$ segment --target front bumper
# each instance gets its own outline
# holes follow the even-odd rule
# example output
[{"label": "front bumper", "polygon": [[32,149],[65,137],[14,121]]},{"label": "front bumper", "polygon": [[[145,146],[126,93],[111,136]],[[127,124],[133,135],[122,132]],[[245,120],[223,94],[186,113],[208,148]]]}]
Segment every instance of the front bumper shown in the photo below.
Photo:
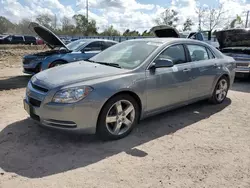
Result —
[{"label": "front bumper", "polygon": [[49,92],[46,94],[39,91],[33,88],[29,82],[28,87],[29,92],[23,101],[26,112],[30,115],[31,119],[35,120],[38,124],[44,127],[57,130],[70,132],[77,133],[83,133],[92,134],[96,132],[96,127],[99,111],[100,106],[96,103],[88,100],[73,104],[61,104],[50,102],[53,94]]},{"label": "front bumper", "polygon": [[240,78],[249,77],[250,75],[250,67],[237,67],[235,71],[235,77],[242,77]]},{"label": "front bumper", "polygon": [[37,73],[40,72],[41,66],[41,62],[39,61],[36,62],[24,63],[23,64],[23,73],[29,74],[33,74],[32,75]]}]

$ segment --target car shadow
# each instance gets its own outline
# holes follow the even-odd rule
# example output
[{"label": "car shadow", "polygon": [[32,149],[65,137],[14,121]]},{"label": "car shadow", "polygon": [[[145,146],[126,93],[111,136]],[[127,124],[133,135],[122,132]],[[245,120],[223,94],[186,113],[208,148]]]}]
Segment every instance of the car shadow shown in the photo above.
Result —
[{"label": "car shadow", "polygon": [[29,178],[38,178],[52,175],[87,166],[124,151],[127,155],[131,155],[137,157],[144,157],[148,155],[146,152],[135,147],[166,135],[172,134],[181,129],[191,125],[201,120],[208,118],[212,115],[217,113],[231,104],[231,100],[227,98],[222,104],[216,105],[211,105],[206,102],[208,101],[203,101],[146,119],[140,122],[140,123],[129,136],[120,140],[105,142],[100,141],[93,135],[85,135],[77,136],[60,133],[41,128],[27,118],[9,125],[0,132],[0,168],[7,172],[11,172]]},{"label": "car shadow", "polygon": [[31,76],[27,75],[20,75],[22,76],[8,77],[0,77],[0,91],[13,89],[17,89],[26,87],[29,80],[30,80]]},{"label": "car shadow", "polygon": [[250,93],[250,79],[235,79],[235,80],[230,90],[244,92]]}]

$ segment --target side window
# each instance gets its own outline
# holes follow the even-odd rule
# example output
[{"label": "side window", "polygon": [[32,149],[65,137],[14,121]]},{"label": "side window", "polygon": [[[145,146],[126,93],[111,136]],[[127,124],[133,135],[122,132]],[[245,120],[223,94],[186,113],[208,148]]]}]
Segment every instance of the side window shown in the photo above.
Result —
[{"label": "side window", "polygon": [[184,49],[183,45],[174,45],[169,47],[159,55],[157,59],[160,58],[168,59],[172,60],[174,64],[178,64],[185,63],[187,62]]},{"label": "side window", "polygon": [[192,61],[197,61],[208,60],[209,58],[206,48],[202,46],[196,45],[187,45],[188,50]]},{"label": "side window", "polygon": [[8,36],[7,38],[10,42],[11,41],[13,40],[12,36]]},{"label": "side window", "polygon": [[103,42],[96,41],[98,42],[93,42],[87,45],[84,49],[86,51],[101,51],[103,46],[102,43]]},{"label": "side window", "polygon": [[104,45],[103,50],[108,48],[114,45],[115,44],[117,43],[109,42],[104,42]]},{"label": "side window", "polygon": [[21,36],[13,36],[12,39],[13,41],[22,42],[24,41],[23,37]]},{"label": "side window", "polygon": [[207,48],[208,56],[209,54],[209,59],[214,59],[215,57],[211,51],[211,50]]}]

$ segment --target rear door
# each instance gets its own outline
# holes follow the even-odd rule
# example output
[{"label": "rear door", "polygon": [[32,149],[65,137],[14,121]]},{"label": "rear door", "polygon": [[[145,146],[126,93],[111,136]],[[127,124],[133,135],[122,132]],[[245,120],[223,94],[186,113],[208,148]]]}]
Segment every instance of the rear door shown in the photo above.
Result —
[{"label": "rear door", "polygon": [[186,44],[187,49],[190,56],[193,64],[192,77],[192,86],[190,92],[190,97],[193,98],[197,98],[206,96],[210,94],[212,89],[213,83],[216,77],[219,65],[216,63],[217,61],[214,55],[210,49],[205,46],[200,45],[196,44]]},{"label": "rear door", "polygon": [[163,68],[158,68],[153,72],[149,70],[146,71],[147,100],[147,109],[148,113],[154,112],[179,103],[182,103],[189,100],[189,95],[192,79],[191,81],[192,62],[188,62],[187,55],[184,46],[181,44],[176,44],[166,48],[163,52],[159,54],[156,58],[162,58],[169,59],[173,61],[174,65],[173,67]]}]

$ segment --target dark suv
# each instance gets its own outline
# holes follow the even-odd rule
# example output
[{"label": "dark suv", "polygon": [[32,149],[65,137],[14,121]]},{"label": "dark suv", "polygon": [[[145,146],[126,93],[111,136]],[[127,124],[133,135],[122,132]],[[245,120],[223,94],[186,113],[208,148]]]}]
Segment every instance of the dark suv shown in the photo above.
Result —
[{"label": "dark suv", "polygon": [[16,35],[5,35],[7,36],[2,36],[4,37],[0,38],[0,44],[32,44],[36,45],[36,38],[32,36],[28,36],[24,35],[26,36]]}]

